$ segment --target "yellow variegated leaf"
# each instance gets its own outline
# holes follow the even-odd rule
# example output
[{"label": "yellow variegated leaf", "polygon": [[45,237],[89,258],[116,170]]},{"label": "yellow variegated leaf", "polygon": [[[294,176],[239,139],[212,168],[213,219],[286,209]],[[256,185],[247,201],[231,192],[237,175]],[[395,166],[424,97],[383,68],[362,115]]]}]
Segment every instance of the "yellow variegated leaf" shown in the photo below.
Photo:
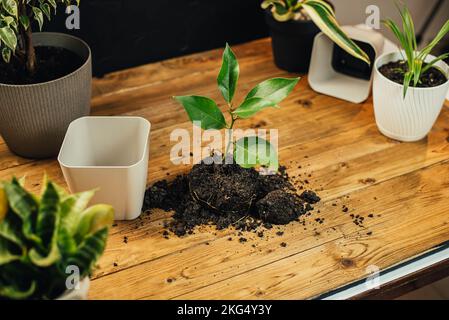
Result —
[{"label": "yellow variegated leaf", "polygon": [[329,6],[322,1],[314,0],[305,0],[302,4],[307,13],[314,22],[321,30],[324,33],[333,41],[344,50],[355,57],[364,61],[370,65],[370,59],[367,54],[348,37],[341,28],[335,18],[335,16],[329,13]]}]

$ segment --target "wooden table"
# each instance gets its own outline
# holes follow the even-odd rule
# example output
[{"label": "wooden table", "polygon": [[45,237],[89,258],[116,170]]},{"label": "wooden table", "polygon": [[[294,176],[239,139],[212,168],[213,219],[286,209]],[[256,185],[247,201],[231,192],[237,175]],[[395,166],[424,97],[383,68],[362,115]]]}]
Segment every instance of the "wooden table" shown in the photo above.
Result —
[{"label": "wooden table", "polygon": [[[312,189],[323,189],[319,193],[323,200],[308,221],[306,230],[296,222],[285,227],[283,236],[276,235],[277,228],[271,231],[268,242],[251,235],[247,244],[227,240],[232,231],[203,231],[184,238],[171,237],[168,241],[161,236],[163,222],[170,214],[158,211],[132,222],[120,222],[111,231],[106,251],[93,278],[90,294],[91,299],[216,299],[220,298],[243,299],[291,299],[312,298],[366,277],[368,266],[384,269],[415,256],[449,240],[449,111],[446,105],[428,139],[415,143],[401,143],[388,139],[379,133],[375,124],[371,99],[358,105],[315,93],[304,77],[292,95],[283,104],[280,110],[271,109],[261,112],[253,119],[241,122],[241,128],[260,126],[279,129],[280,159],[292,176],[307,175]],[[192,128],[183,109],[170,98],[174,95],[194,94],[207,95],[221,101],[215,80],[221,63],[221,49],[165,61],[115,73],[94,81],[92,115],[128,115],[145,117],[152,122],[149,183],[188,171],[190,166],[175,166],[170,162],[169,152],[174,143],[170,142],[169,135],[174,128]],[[257,83],[270,77],[291,76],[273,65],[270,40],[265,39],[234,47],[241,69],[240,85],[236,98],[240,99]],[[0,179],[26,175],[30,189],[37,191],[44,171],[59,183],[65,184],[56,160],[35,161],[15,157],[2,142],[0,146]],[[350,214],[364,216],[364,228],[354,224]],[[314,221],[317,217],[325,219],[322,225]],[[344,204],[349,208],[348,214],[341,211]],[[279,246],[286,241],[287,247]]]}]

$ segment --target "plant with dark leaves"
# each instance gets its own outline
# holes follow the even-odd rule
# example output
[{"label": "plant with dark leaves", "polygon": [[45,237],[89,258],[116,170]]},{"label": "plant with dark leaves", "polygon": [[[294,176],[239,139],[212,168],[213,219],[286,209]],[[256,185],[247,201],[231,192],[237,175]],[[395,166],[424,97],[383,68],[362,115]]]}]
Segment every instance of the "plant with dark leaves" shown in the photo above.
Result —
[{"label": "plant with dark leaves", "polygon": [[35,195],[26,191],[23,185],[25,181],[20,181],[14,178],[11,182],[4,182],[0,184],[0,299],[54,299],[66,291],[67,267],[71,266],[78,267],[80,280],[90,275],[95,264],[104,251],[109,228],[112,224],[114,216],[113,207],[106,205],[96,205],[86,209],[89,201],[94,196],[94,191],[85,192],[71,195],[67,193],[59,186],[45,178],[41,195]]},{"label": "plant with dark leaves", "polygon": [[36,57],[32,39],[32,25],[33,21],[37,23],[39,30],[42,30],[45,18],[49,21],[54,13],[55,15],[59,3],[68,6],[75,3],[79,6],[80,0],[72,1],[74,0],[0,0],[0,48],[3,60],[9,64],[12,58],[17,59],[26,66],[27,71],[32,75],[36,69]]}]

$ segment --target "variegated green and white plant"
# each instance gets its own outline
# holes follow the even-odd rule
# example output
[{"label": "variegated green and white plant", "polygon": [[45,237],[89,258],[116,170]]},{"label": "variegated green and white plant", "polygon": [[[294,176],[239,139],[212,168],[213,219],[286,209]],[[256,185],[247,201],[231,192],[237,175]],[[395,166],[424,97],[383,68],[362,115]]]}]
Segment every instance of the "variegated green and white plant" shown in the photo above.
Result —
[{"label": "variegated green and white plant", "polygon": [[13,59],[17,59],[26,66],[27,71],[31,74],[35,72],[36,66],[36,59],[35,52],[32,41],[32,24],[35,22],[41,31],[43,27],[45,18],[50,20],[52,15],[56,14],[58,5],[64,5],[69,6],[73,4],[79,5],[80,0],[0,0],[0,49],[3,60],[8,63]]},{"label": "variegated green and white plant", "polygon": [[90,275],[96,262],[104,251],[109,228],[113,224],[114,210],[110,205],[96,205],[86,209],[90,199],[94,196],[94,191],[90,191],[71,195],[54,183],[45,178],[41,195],[35,195],[25,191],[24,182],[14,178],[11,182],[4,182],[0,184],[0,299],[55,299],[67,290],[66,280],[70,274],[66,273],[68,267],[79,269],[79,281]]},{"label": "variegated green and white plant", "polygon": [[326,1],[320,0],[266,0],[262,2],[262,9],[271,9],[273,16],[277,21],[284,22],[291,20],[299,19],[305,16],[309,17],[321,30],[324,33],[333,41],[344,50],[355,57],[364,61],[370,65],[370,58],[355,42],[351,40],[341,28],[336,18],[333,8]]},{"label": "variegated green and white plant", "polygon": [[422,75],[431,68],[439,61],[443,60],[449,57],[449,53],[445,53],[426,63],[427,59],[437,45],[445,36],[449,31],[449,19],[444,25],[432,41],[421,50],[419,50],[416,38],[414,22],[409,10],[405,5],[401,8],[398,4],[398,10],[400,14],[402,22],[402,29],[393,20],[388,19],[383,22],[393,33],[397,39],[404,54],[404,60],[407,65],[407,70],[404,75],[403,92],[403,96],[405,97],[410,86],[416,87],[420,81]]}]

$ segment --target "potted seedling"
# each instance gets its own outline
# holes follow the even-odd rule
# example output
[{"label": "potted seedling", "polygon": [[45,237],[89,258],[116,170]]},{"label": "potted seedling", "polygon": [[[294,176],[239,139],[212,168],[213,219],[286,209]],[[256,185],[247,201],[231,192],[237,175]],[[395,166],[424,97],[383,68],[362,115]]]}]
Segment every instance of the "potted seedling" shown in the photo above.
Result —
[{"label": "potted seedling", "polygon": [[63,0],[0,0],[0,120],[1,134],[11,150],[21,156],[33,158],[44,158],[56,155],[62,142],[66,129],[72,120],[89,114],[91,93],[91,53],[87,44],[81,40],[72,36],[58,33],[33,33],[32,29],[36,26],[41,31],[45,20],[50,20],[56,12],[58,5],[78,4],[79,1]]},{"label": "potted seedling", "polygon": [[[207,97],[199,96],[182,96],[174,97],[184,108],[193,123],[205,130],[216,130],[227,129],[228,141],[221,159],[214,158],[218,161],[217,165],[204,162],[194,167],[190,175],[190,192],[198,202],[220,212],[232,211],[243,212],[249,208],[254,200],[251,189],[255,186],[248,187],[238,179],[245,178],[246,173],[240,173],[241,169],[236,167],[250,168],[255,167],[266,168],[275,173],[278,169],[278,157],[276,148],[268,141],[258,136],[245,136],[234,142],[232,131],[239,120],[249,118],[266,108],[275,107],[289,95],[298,83],[299,78],[288,79],[284,78],[276,78],[264,81],[253,88],[239,105],[234,102],[234,95],[236,91],[239,75],[239,63],[228,44],[223,54],[223,63],[217,79],[219,89],[226,103],[226,108],[230,119],[226,121],[225,117],[215,101]],[[232,184],[232,188],[221,188],[219,184],[228,184]],[[237,167],[226,164],[237,163]],[[224,165],[220,161],[225,161]]]},{"label": "potted seedling", "polygon": [[351,55],[368,63],[370,61],[368,55],[356,44],[350,39],[340,27],[336,19],[333,6],[327,1],[321,0],[264,0],[261,7],[266,11],[266,21],[269,26],[272,39],[273,52],[276,65],[280,68],[292,72],[298,72],[303,73],[307,72],[309,68],[314,38],[321,31],[325,34],[340,47]]},{"label": "potted seedling", "polygon": [[44,179],[42,192],[38,195],[29,193],[24,187],[24,181],[13,178],[12,181],[0,183],[0,299],[11,299],[15,300],[30,299],[86,299],[89,286],[89,277],[96,262],[104,251],[109,228],[112,224],[114,213],[112,207],[108,205],[97,205],[86,209],[87,205],[94,194],[94,190],[77,194],[68,194],[60,187],[48,179]]},{"label": "potted seedling", "polygon": [[393,139],[407,142],[420,140],[427,136],[440,113],[449,89],[449,66],[443,61],[449,54],[444,54],[438,57],[432,56],[431,52],[449,31],[449,21],[446,22],[433,41],[420,50],[418,49],[414,24],[410,11],[405,7],[398,7],[402,20],[402,29],[393,21],[389,19],[383,22],[390,29],[398,40],[402,49],[397,52],[387,53],[379,57],[375,63],[375,72],[373,88],[375,117],[379,130],[385,135]]},{"label": "potted seedling", "polygon": [[231,155],[237,163],[243,167],[252,167],[261,165],[276,170],[278,169],[278,164],[277,153],[274,147],[266,140],[259,137],[243,137],[237,141],[233,141],[231,135],[235,125],[240,119],[245,119],[250,118],[264,109],[271,107],[279,108],[279,103],[283,101],[292,91],[301,78],[276,78],[267,80],[254,87],[240,104],[236,105],[234,101],[234,95],[236,91],[240,71],[237,59],[231,48],[227,45],[224,51],[222,66],[217,79],[219,89],[226,103],[228,113],[231,121],[227,122],[222,112],[215,101],[207,97],[199,96],[178,96],[173,98],[182,104],[191,121],[205,130],[213,129],[216,130],[227,129],[228,135],[228,142],[224,154],[226,156]]}]

